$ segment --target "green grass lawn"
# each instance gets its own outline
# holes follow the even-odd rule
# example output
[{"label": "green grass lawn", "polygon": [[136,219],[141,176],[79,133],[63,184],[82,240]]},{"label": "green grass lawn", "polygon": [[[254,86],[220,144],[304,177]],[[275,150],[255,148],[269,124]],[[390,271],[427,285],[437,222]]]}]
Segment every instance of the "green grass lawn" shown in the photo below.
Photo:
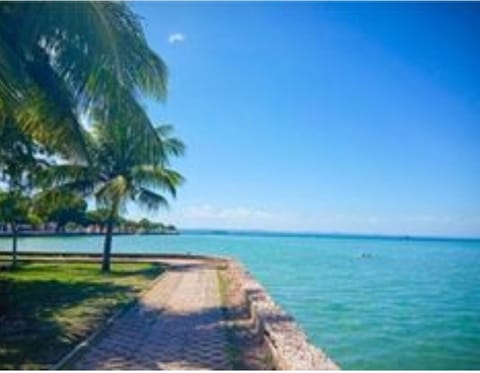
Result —
[{"label": "green grass lawn", "polygon": [[0,369],[43,369],[56,362],[97,327],[118,308],[126,304],[164,270],[160,265],[144,263],[113,263],[111,274],[101,274],[98,263],[39,263],[37,264],[22,264],[14,271],[0,271]]}]

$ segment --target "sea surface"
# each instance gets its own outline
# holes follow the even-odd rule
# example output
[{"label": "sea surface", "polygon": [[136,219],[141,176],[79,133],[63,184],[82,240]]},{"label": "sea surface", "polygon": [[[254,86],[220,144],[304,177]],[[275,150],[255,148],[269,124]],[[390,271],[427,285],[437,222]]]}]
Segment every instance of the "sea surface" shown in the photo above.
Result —
[{"label": "sea surface", "polygon": [[[322,348],[342,367],[348,369],[480,369],[480,240],[407,239],[323,236],[247,234],[209,234],[187,233],[176,236],[162,236],[144,235],[114,237],[114,252],[172,252],[198,254],[213,254],[233,257],[242,261],[278,302],[295,317],[315,345]],[[22,238],[19,244],[20,250],[49,250],[85,252],[101,252],[102,237],[84,237],[38,238]],[[9,239],[1,238],[0,249],[9,250]]]}]

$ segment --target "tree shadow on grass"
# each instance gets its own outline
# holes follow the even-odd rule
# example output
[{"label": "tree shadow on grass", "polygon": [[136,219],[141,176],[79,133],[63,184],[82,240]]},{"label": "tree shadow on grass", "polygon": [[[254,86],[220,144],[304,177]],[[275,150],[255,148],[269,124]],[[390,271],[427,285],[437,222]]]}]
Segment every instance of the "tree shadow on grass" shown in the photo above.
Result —
[{"label": "tree shadow on grass", "polygon": [[122,276],[132,276],[141,275],[148,279],[153,279],[157,277],[159,273],[165,271],[168,267],[168,265],[161,263],[148,263],[151,265],[147,268],[135,268],[127,269],[123,268],[120,270],[116,269],[116,264],[115,261],[112,265],[112,269],[107,275],[119,277],[118,276],[124,277]]},{"label": "tree shadow on grass", "polygon": [[27,280],[0,279],[0,369],[45,368],[58,360],[83,338],[118,306],[127,303],[134,289],[130,286],[121,286],[108,282],[81,281]]}]

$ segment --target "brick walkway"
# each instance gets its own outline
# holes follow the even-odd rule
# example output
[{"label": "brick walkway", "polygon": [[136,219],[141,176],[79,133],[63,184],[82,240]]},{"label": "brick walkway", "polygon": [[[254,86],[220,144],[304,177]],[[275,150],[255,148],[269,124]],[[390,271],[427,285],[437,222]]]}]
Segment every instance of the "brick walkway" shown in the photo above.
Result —
[{"label": "brick walkway", "polygon": [[204,264],[192,263],[175,264],[153,288],[144,295],[138,305],[132,308],[113,323],[109,329],[76,363],[75,369],[89,370],[96,369],[162,369],[166,370],[185,369],[232,369],[227,354],[227,344],[222,326],[223,317],[218,289],[217,270]]}]

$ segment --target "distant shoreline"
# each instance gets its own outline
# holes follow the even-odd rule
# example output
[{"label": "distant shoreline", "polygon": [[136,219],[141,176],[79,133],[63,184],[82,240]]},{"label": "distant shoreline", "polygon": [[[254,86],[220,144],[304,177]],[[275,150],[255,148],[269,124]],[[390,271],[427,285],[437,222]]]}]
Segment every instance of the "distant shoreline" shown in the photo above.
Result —
[{"label": "distant shoreline", "polygon": [[374,239],[397,240],[402,240],[407,241],[411,240],[422,241],[480,241],[480,237],[441,236],[415,235],[385,234],[381,234],[367,233],[363,234],[359,233],[328,233],[301,231],[297,232],[293,231],[279,231],[257,230],[215,229],[192,228],[190,229],[179,229],[184,234],[213,235],[226,235],[254,236],[263,237],[300,237],[323,238],[356,239]]},{"label": "distant shoreline", "polygon": [[[41,231],[25,231],[17,233],[19,238],[30,237],[63,237],[86,236],[104,236],[106,233],[98,232],[55,232],[47,231],[49,232]],[[169,232],[114,232],[113,234],[114,236],[133,235],[177,235],[180,233],[177,231],[173,231]],[[0,238],[12,238],[12,233],[10,232],[0,232]]]}]

